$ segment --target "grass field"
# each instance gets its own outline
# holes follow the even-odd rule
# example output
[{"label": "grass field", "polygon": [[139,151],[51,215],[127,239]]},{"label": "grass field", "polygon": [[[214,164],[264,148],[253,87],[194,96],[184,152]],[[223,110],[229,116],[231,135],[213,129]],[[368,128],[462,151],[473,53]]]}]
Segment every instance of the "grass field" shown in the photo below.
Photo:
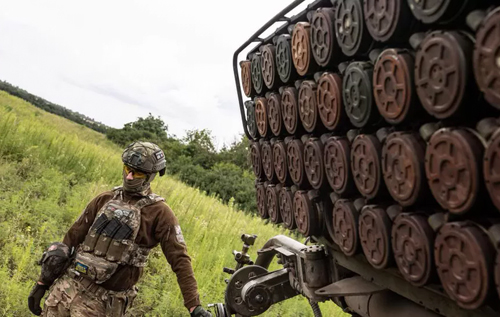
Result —
[{"label": "grass field", "polygon": [[[120,158],[121,150],[100,134],[62,118],[45,112],[4,92],[0,92],[0,282],[0,316],[31,316],[27,307],[27,298],[32,285],[39,273],[39,267],[35,265],[45,247],[53,241],[60,241],[65,232],[91,198],[98,193],[120,184],[121,166]],[[241,248],[240,235],[245,232],[259,235],[256,245],[261,245],[269,238],[277,234],[288,234],[282,228],[265,224],[262,220],[236,210],[230,206],[221,204],[216,198],[209,197],[169,176],[154,180],[153,187],[157,193],[163,196],[179,218],[192,260],[203,304],[222,302],[226,275],[222,271],[223,266],[234,266],[231,250]],[[152,254],[148,267],[139,285],[140,293],[130,313],[137,316],[187,316],[176,280],[160,250],[156,248]],[[263,316],[313,316],[305,298],[296,297],[269,310]],[[324,316],[342,316],[341,311],[332,302],[321,304]],[[252,250],[254,260],[257,247]]]}]

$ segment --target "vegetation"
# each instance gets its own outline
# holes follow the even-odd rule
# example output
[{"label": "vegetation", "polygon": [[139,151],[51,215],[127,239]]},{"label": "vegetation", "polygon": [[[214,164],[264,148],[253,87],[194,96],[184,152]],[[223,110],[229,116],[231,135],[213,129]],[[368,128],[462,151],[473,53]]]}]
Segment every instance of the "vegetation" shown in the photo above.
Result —
[{"label": "vegetation", "polygon": [[168,127],[161,118],[150,115],[145,118],[139,118],[134,122],[128,123],[121,129],[108,129],[106,135],[112,141],[122,147],[136,140],[146,140],[157,143],[165,151],[167,162],[167,170],[169,174],[174,175],[187,184],[200,189],[209,195],[214,195],[227,204],[232,199],[237,207],[245,211],[256,212],[254,177],[250,167],[248,152],[249,140],[244,136],[239,141],[232,144],[228,147],[223,147],[220,151],[216,151],[210,130],[189,130],[184,138],[168,135]]},{"label": "vegetation", "polygon": [[106,133],[108,127],[105,125],[77,112],[68,109],[59,105],[53,103],[42,98],[32,94],[21,88],[13,85],[5,81],[0,80],[0,90],[8,92],[12,95],[16,96],[48,112],[61,116],[70,120],[88,127],[94,130],[102,133]]},{"label": "vegetation", "polygon": [[[27,306],[27,296],[39,272],[39,267],[35,265],[45,247],[53,241],[60,241],[66,230],[93,196],[120,183],[121,168],[120,159],[121,148],[111,142],[103,135],[54,115],[46,113],[4,92],[0,92],[0,202],[0,282],[0,316],[30,316]],[[259,235],[257,245],[261,245],[271,236],[285,232],[276,226],[266,225],[258,218],[241,212],[234,208],[234,203],[224,204],[213,196],[207,196],[195,189],[188,187],[174,177],[166,176],[155,180],[153,187],[155,191],[166,198],[182,225],[198,282],[203,304],[223,301],[224,279],[228,276],[222,273],[222,267],[235,265],[230,251],[242,247],[238,237],[243,233],[255,233]],[[158,247],[152,254],[148,267],[139,286],[140,292],[131,313],[136,316],[187,316],[175,278]],[[311,310],[303,297],[297,297],[273,308],[265,316],[312,316]],[[322,308],[325,316],[342,315],[333,303],[323,303]],[[223,173],[229,162],[216,162],[213,166]],[[254,259],[257,247],[251,251]]]},{"label": "vegetation", "polygon": [[185,137],[179,138],[173,135],[167,135],[168,127],[160,117],[149,116],[127,124],[121,129],[111,128],[86,116],[41,98],[7,82],[0,80],[0,89],[20,98],[46,111],[60,116],[104,134],[112,141],[122,147],[136,140],[147,140],[157,143],[165,150],[169,165],[168,172],[191,186],[199,188],[209,195],[215,195],[225,203],[233,199],[237,207],[245,211],[256,212],[254,193],[254,181],[250,168],[248,156],[248,140],[244,137],[227,147],[223,147],[221,151],[216,151],[210,131],[206,130],[192,130],[187,132]]}]

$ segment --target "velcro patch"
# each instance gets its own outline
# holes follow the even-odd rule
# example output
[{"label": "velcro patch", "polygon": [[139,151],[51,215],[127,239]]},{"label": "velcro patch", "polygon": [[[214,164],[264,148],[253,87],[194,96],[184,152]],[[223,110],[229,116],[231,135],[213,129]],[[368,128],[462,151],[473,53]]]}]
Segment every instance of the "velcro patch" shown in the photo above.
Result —
[{"label": "velcro patch", "polygon": [[154,153],[157,160],[163,159],[164,158],[164,154],[163,151],[159,150],[161,151],[159,151],[155,153]]},{"label": "velcro patch", "polygon": [[181,228],[179,225],[175,225],[176,240],[180,243],[185,243],[185,241],[182,233]]},{"label": "velcro patch", "polygon": [[88,274],[88,266],[85,265],[79,262],[76,262],[75,265],[75,269],[76,271],[84,274]]},{"label": "velcro patch", "polygon": [[117,209],[114,212],[115,217],[121,218],[124,217],[129,217],[129,215],[130,215],[132,211],[131,210]]}]

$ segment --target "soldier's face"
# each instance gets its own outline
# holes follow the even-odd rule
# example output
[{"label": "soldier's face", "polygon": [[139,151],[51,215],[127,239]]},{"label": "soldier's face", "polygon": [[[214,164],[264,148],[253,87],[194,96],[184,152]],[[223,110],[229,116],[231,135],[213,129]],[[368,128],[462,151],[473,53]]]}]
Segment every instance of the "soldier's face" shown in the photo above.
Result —
[{"label": "soldier's face", "polygon": [[140,192],[144,190],[144,186],[147,180],[143,178],[139,178],[132,172],[127,173],[124,169],[123,174],[123,187],[126,191],[134,193]]},{"label": "soldier's face", "polygon": [[[136,170],[126,165],[124,165],[123,168],[124,174],[126,175],[127,179],[131,180],[136,179],[145,179],[147,178],[147,174],[144,173]],[[127,178],[129,177],[131,177],[131,178]]]},{"label": "soldier's face", "polygon": [[143,191],[148,188],[150,183],[154,178],[156,174],[146,174],[125,165],[124,164],[123,173],[123,187],[125,191],[134,193],[138,193]]}]

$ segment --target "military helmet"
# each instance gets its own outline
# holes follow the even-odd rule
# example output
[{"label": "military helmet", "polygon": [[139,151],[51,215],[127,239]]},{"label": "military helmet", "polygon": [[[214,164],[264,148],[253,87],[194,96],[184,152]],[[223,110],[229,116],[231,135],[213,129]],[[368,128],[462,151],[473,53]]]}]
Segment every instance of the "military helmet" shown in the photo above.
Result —
[{"label": "military helmet", "polygon": [[153,174],[158,172],[161,177],[165,174],[166,166],[166,162],[164,153],[159,146],[153,143],[149,142],[136,141],[127,146],[122,155],[122,160],[124,164],[147,174]]}]

